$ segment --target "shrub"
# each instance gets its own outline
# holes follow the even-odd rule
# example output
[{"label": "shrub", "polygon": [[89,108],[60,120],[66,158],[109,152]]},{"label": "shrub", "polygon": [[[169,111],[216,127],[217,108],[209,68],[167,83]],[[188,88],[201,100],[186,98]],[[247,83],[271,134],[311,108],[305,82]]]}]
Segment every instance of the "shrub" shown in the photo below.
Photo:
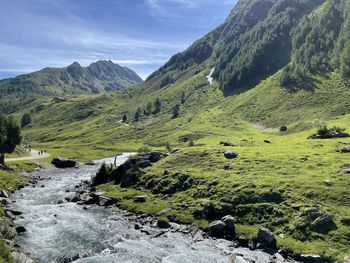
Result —
[{"label": "shrub", "polygon": [[324,126],[319,128],[318,127],[317,134],[320,135],[327,135],[329,132],[330,130],[326,127],[328,126]]},{"label": "shrub", "polygon": [[107,165],[106,163],[103,163],[100,168],[99,170],[93,178],[92,180],[92,184],[95,186],[96,186],[109,182],[111,173],[113,169],[113,167],[112,165],[108,166]]},{"label": "shrub", "polygon": [[188,146],[191,147],[195,146],[195,145],[194,141],[191,137],[188,143]]}]

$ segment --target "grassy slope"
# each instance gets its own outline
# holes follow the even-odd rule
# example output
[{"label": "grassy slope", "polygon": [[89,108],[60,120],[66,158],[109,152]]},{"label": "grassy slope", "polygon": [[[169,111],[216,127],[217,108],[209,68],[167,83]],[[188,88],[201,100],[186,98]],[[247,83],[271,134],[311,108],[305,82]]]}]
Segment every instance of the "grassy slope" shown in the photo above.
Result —
[{"label": "grassy slope", "polygon": [[[141,183],[150,199],[146,204],[136,205],[132,202],[132,197],[140,193],[140,189],[120,189],[114,186],[102,186],[110,195],[126,197],[123,206],[134,211],[142,211],[154,214],[168,207],[173,209],[171,213],[166,215],[169,219],[187,223],[195,221],[204,229],[213,218],[195,218],[201,208],[200,203],[204,198],[212,201],[217,213],[230,213],[236,217],[239,235],[254,236],[258,225],[267,225],[277,234],[284,233],[285,239],[279,238],[280,245],[297,253],[317,253],[341,260],[350,253],[350,227],[343,223],[345,219],[350,217],[349,192],[350,177],[338,168],[349,161],[349,155],[337,153],[336,149],[346,147],[341,143],[350,143],[349,139],[318,141],[306,140],[307,135],[313,132],[312,121],[319,118],[327,120],[330,126],[335,125],[350,129],[349,82],[341,80],[337,73],[316,77],[316,86],[302,90],[294,91],[279,88],[278,73],[248,92],[234,96],[224,97],[215,83],[209,87],[205,78],[207,71],[157,91],[142,86],[134,89],[108,95],[70,97],[66,103],[42,102],[33,116],[33,126],[24,130],[26,143],[30,143],[32,147],[48,149],[51,153],[86,160],[113,155],[120,152],[135,150],[146,144],[155,149],[163,149],[167,142],[179,151],[155,165],[142,176]],[[299,215],[304,209],[320,203],[323,211],[334,214],[337,229],[327,233],[308,230],[301,232],[297,230],[300,225]],[[127,113],[130,119],[138,106],[145,108],[147,102],[152,101],[158,96],[162,99],[162,112],[156,116],[145,117],[138,123],[120,124],[121,115]],[[166,192],[178,178],[177,172],[187,175],[191,186],[172,195],[158,194]],[[224,148],[218,145],[221,140],[227,140],[239,144],[234,149],[241,156],[236,160],[229,162],[223,157]],[[171,108],[179,101],[184,90],[187,100],[181,107],[181,116],[171,120]],[[276,129],[282,121],[291,129],[287,135],[280,135]],[[195,146],[191,147],[178,139],[185,134],[195,139]],[[261,123],[270,128],[262,131],[253,127],[255,123]],[[232,170],[224,171],[223,165],[231,162]],[[163,176],[163,168],[169,168],[171,172],[169,176]],[[322,182],[329,178],[333,184],[328,187]],[[273,144],[264,144],[265,139],[271,140]],[[280,218],[278,224],[271,224],[276,218]],[[309,159],[303,162],[304,157]]]}]

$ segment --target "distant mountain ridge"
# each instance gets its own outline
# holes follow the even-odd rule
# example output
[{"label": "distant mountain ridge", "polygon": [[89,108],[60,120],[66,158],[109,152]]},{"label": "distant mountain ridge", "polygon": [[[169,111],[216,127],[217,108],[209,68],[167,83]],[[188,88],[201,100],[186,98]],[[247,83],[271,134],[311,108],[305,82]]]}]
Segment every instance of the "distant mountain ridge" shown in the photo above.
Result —
[{"label": "distant mountain ridge", "polygon": [[47,96],[59,96],[76,94],[91,93],[95,94],[100,93],[111,92],[123,89],[139,83],[143,81],[140,76],[129,68],[118,65],[110,61],[98,61],[86,67],[82,67],[77,61],[67,67],[59,68],[45,68],[39,71],[23,75],[18,76],[14,78],[6,79],[0,81],[0,112],[8,113],[17,109],[17,106],[22,106],[40,97]]}]

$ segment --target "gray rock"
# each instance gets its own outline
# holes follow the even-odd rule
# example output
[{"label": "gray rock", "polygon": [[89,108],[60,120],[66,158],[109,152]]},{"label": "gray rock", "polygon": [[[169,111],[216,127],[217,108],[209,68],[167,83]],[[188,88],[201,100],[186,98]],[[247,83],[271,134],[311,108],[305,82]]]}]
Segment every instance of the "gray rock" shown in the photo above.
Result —
[{"label": "gray rock", "polygon": [[310,208],[306,210],[305,211],[306,216],[311,220],[314,220],[322,215],[322,213],[318,207],[314,207]]},{"label": "gray rock", "polygon": [[146,202],[146,197],[144,196],[137,196],[135,197],[134,198],[134,202],[141,203]]},{"label": "gray rock", "polygon": [[107,206],[112,206],[120,202],[121,200],[122,202],[122,198],[112,198],[103,196],[99,196],[99,199],[98,203],[100,206],[109,207]]},{"label": "gray rock", "polygon": [[0,193],[0,197],[5,198],[9,199],[7,198],[9,198],[9,195],[7,191],[3,190],[1,190]]},{"label": "gray rock", "polygon": [[331,180],[327,179],[325,179],[324,182],[325,185],[329,186],[333,185],[332,184]]},{"label": "gray rock", "polygon": [[237,146],[236,145],[236,144],[229,142],[225,141],[221,141],[220,144],[221,145],[225,146],[226,147],[230,146],[231,147]]},{"label": "gray rock", "polygon": [[23,233],[27,231],[25,227],[19,225],[15,227],[15,229],[18,234]]},{"label": "gray rock", "polygon": [[164,229],[167,229],[171,227],[170,223],[166,221],[162,220],[158,220],[157,223],[157,227]]},{"label": "gray rock", "polygon": [[322,227],[326,227],[330,225],[330,224],[334,224],[333,219],[334,218],[330,215],[323,215],[321,216],[315,220],[314,224],[317,226]]},{"label": "gray rock", "polygon": [[225,236],[225,233],[226,225],[223,221],[219,220],[217,221],[213,221],[215,222],[210,223],[209,228],[210,233],[212,236],[220,238]]},{"label": "gray rock", "polygon": [[235,236],[235,227],[234,218],[230,215],[228,215],[224,217],[220,220],[225,223],[226,227],[226,234],[231,236]]},{"label": "gray rock", "polygon": [[350,256],[345,256],[344,259],[344,263],[350,263]]},{"label": "gray rock", "polygon": [[9,199],[1,197],[0,199],[0,203],[5,206],[9,204],[10,203]]},{"label": "gray rock", "polygon": [[271,230],[268,229],[263,227],[260,227],[258,232],[258,236],[257,237],[259,242],[263,243],[265,246],[272,247],[276,247],[276,239],[274,235]]},{"label": "gray rock", "polygon": [[238,157],[238,154],[231,150],[226,151],[224,152],[224,156],[228,159],[234,159]]}]

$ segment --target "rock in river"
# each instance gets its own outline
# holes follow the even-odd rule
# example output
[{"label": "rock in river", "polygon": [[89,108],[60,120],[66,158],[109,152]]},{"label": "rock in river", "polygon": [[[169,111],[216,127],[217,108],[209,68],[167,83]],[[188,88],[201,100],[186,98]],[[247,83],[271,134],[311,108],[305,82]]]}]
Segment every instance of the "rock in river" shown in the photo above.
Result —
[{"label": "rock in river", "polygon": [[65,159],[57,157],[53,159],[51,163],[52,164],[57,168],[73,168],[77,166],[77,161],[69,159]]}]

